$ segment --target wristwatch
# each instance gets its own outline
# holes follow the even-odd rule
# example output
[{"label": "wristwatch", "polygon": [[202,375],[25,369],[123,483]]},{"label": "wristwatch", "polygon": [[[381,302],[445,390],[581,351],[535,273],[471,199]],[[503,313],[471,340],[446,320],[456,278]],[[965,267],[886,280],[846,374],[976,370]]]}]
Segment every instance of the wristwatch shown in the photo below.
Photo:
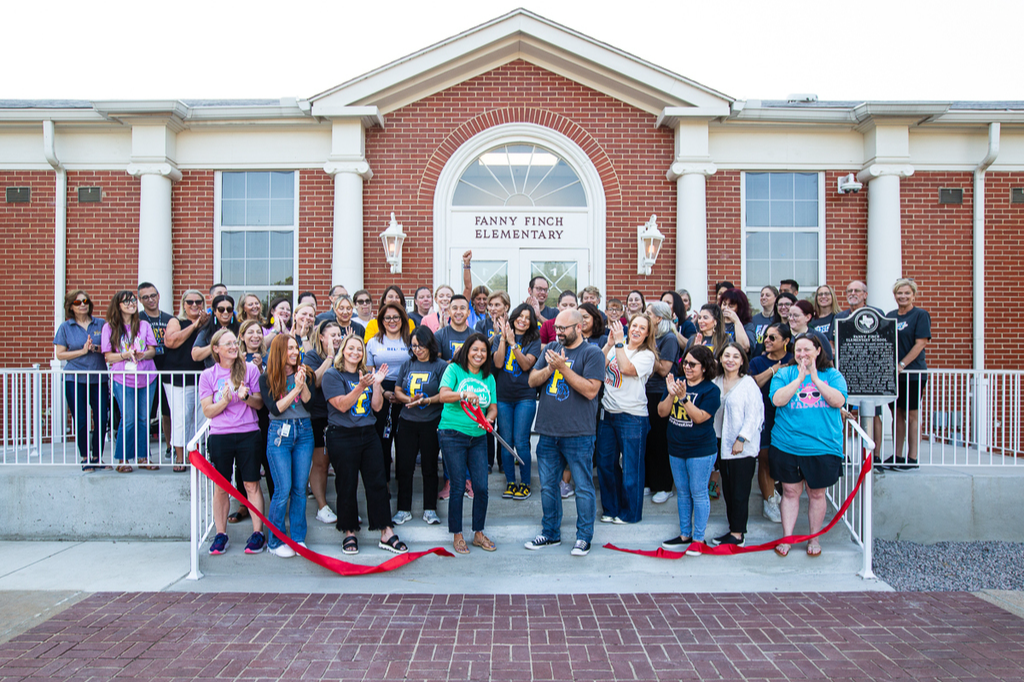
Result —
[{"label": "wristwatch", "polygon": [[736,441],[740,442],[741,443],[746,443],[746,441],[745,437],[741,436],[737,436]]},{"label": "wristwatch", "polygon": [[624,348],[624,343],[620,342],[618,343],[617,343],[613,346],[617,349],[622,348]]},{"label": "wristwatch", "polygon": [[906,364],[904,362],[900,361],[898,364],[901,369],[905,369],[906,368]]}]

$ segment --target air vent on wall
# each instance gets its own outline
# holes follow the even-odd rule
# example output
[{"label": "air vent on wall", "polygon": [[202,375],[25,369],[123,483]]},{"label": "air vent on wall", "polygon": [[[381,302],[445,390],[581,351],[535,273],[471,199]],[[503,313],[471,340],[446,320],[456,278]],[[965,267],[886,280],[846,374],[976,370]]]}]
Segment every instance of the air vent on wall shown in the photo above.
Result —
[{"label": "air vent on wall", "polygon": [[102,195],[102,187],[78,187],[78,201],[81,203],[97,203],[101,201]]},{"label": "air vent on wall", "polygon": [[1024,204],[1024,188],[1019,187],[1017,188],[1011,188],[1011,204]]},{"label": "air vent on wall", "polygon": [[8,187],[6,190],[6,203],[26,203],[30,202],[31,190],[29,187]]},{"label": "air vent on wall", "polygon": [[963,189],[959,188],[939,188],[939,204],[963,204]]}]

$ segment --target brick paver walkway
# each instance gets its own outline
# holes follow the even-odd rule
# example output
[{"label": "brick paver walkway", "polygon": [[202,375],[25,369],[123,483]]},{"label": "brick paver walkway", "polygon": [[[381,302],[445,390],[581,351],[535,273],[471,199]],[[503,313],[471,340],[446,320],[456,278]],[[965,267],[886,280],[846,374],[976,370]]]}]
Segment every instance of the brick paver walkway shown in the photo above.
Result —
[{"label": "brick paver walkway", "polygon": [[547,596],[337,595],[132,593],[95,595],[0,647],[0,680],[44,679],[53,680],[331,679],[336,680],[738,680],[749,679],[916,680],[1019,680],[1024,678],[1024,620],[966,593],[887,593]]}]

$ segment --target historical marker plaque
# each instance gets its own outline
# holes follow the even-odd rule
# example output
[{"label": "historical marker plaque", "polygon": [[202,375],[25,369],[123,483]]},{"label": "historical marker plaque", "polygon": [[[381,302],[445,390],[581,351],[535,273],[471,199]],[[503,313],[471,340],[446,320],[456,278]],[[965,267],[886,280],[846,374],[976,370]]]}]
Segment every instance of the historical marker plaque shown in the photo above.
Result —
[{"label": "historical marker plaque", "polygon": [[897,392],[896,378],[897,368],[896,321],[885,317],[869,307],[863,307],[847,318],[835,321],[837,367],[846,379],[850,398],[879,399],[895,400]]}]

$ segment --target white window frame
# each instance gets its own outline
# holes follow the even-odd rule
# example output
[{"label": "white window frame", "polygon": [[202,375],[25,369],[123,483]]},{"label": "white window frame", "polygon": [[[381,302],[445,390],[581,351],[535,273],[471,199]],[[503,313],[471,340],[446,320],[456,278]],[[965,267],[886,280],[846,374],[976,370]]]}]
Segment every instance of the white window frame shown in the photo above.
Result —
[{"label": "white window frame", "polygon": [[[299,232],[300,174],[297,169],[286,171],[293,173],[294,191],[293,222],[291,226],[278,225],[254,226],[227,226],[226,230],[231,232],[252,231],[280,231],[291,229],[293,233],[293,284],[289,286],[267,286],[265,290],[283,291],[292,290],[292,306],[296,304],[297,293],[301,291],[299,279]],[[214,178],[214,269],[213,283],[222,282],[221,244],[222,240],[222,200],[222,174],[226,171],[216,171]],[[231,169],[225,172],[281,172],[287,169],[272,169],[253,168],[249,169]],[[235,289],[235,285],[226,283],[229,289]],[[242,286],[242,291],[250,291],[248,286]],[[265,288],[256,288],[261,291]]]},{"label": "white window frame", "polygon": [[[747,257],[746,240],[748,232],[795,232],[816,233],[818,237],[818,286],[826,283],[826,269],[825,265],[826,247],[826,238],[825,173],[821,171],[817,172],[818,178],[818,226],[813,228],[807,227],[772,227],[746,226],[746,170],[741,175],[740,199],[741,215],[741,291],[747,293],[756,287],[747,280]],[[802,170],[765,169],[751,172],[764,173],[808,173]],[[751,313],[761,310],[757,299],[751,299]],[[779,287],[777,282],[756,284],[757,290],[769,284]],[[802,289],[806,289],[805,283],[800,283]]]}]

